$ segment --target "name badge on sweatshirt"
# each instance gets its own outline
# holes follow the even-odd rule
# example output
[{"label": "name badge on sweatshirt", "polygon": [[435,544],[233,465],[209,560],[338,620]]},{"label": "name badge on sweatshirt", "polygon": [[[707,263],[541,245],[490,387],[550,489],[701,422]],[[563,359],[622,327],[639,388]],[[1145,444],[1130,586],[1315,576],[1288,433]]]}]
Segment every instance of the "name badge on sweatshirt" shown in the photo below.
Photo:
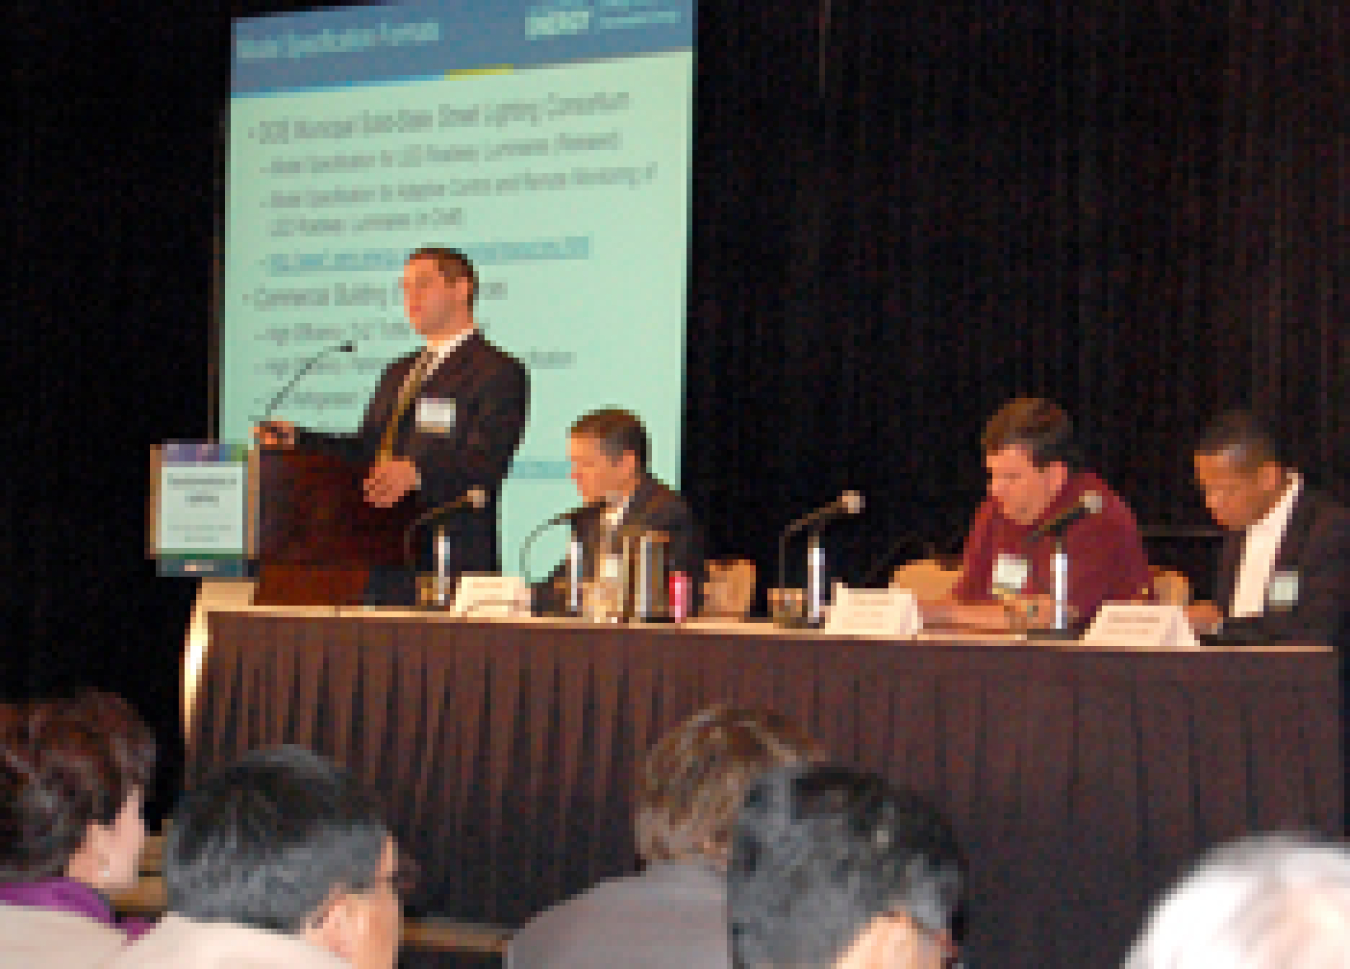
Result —
[{"label": "name badge on sweatshirt", "polygon": [[1271,576],[1267,591],[1267,606],[1273,609],[1291,609],[1297,604],[1299,579],[1297,571],[1275,571]]},{"label": "name badge on sweatshirt", "polygon": [[416,401],[416,427],[419,432],[445,434],[453,430],[456,418],[456,401],[452,398],[421,397]]},{"label": "name badge on sweatshirt", "polygon": [[1010,553],[998,553],[994,563],[992,581],[992,590],[994,595],[1019,594],[1025,589],[1030,570],[1028,560],[1023,556]]}]

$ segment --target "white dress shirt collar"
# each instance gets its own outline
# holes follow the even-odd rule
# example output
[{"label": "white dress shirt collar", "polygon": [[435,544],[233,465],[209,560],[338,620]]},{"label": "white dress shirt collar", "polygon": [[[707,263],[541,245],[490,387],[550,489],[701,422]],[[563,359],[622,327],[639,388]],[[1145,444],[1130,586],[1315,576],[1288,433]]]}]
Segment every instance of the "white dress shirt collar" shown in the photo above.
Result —
[{"label": "white dress shirt collar", "polygon": [[434,343],[429,342],[424,353],[433,355],[423,379],[430,376],[448,356],[461,346],[466,340],[476,332],[476,327],[470,327],[447,340]]},{"label": "white dress shirt collar", "polygon": [[1266,514],[1247,528],[1244,540],[1243,551],[1232,599],[1230,615],[1234,617],[1260,616],[1264,613],[1267,591],[1277,555],[1295,503],[1301,490],[1302,478],[1296,473],[1292,473],[1283,495]]}]

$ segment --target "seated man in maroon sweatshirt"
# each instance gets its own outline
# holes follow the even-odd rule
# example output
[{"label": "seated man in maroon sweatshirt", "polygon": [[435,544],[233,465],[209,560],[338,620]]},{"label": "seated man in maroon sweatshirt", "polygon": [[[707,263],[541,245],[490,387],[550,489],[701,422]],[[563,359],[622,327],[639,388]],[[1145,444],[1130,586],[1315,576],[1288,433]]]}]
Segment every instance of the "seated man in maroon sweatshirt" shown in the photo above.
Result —
[{"label": "seated man in maroon sweatshirt", "polygon": [[[1060,532],[1068,560],[1067,591],[1070,624],[1080,627],[1088,624],[1104,601],[1145,599],[1151,592],[1150,572],[1135,519],[1129,507],[1094,473],[1076,468],[1070,417],[1054,403],[1040,398],[1017,398],[1004,405],[986,424],[981,443],[989,478],[988,495],[975,514],[965,543],[961,575],[948,598],[922,603],[924,621],[997,629],[1019,626],[1047,626],[1053,622],[1055,533]],[[1062,529],[1052,527],[1066,516],[1074,519]]]}]

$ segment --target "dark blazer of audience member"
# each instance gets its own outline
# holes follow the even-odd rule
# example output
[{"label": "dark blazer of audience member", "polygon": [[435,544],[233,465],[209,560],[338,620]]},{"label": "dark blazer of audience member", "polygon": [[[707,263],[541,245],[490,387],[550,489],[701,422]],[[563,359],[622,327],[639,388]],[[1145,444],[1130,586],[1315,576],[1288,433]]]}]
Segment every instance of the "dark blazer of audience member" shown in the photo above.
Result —
[{"label": "dark blazer of audience member", "polygon": [[894,788],[879,777],[830,766],[788,768],[768,774],[747,792],[734,832],[728,878],[729,926],[734,965],[740,969],[940,969],[955,956],[949,928],[962,893],[963,865],[951,826],[933,805],[915,793]]},{"label": "dark blazer of audience member", "polygon": [[[645,532],[659,532],[667,536],[668,571],[685,573],[691,579],[691,598],[696,600],[704,578],[703,535],[692,510],[680,495],[653,477],[648,470],[649,442],[645,428],[635,415],[620,409],[604,409],[585,414],[571,426],[567,447],[572,477],[586,510],[572,520],[573,533],[583,547],[582,578],[587,581],[595,577],[600,554],[621,554],[625,540],[635,540]],[[536,604],[541,611],[560,612],[565,604],[566,562],[555,569],[549,580],[536,588]],[[691,601],[691,611],[696,611],[697,603]]]},{"label": "dark blazer of audience member", "polygon": [[220,969],[245,965],[253,969],[393,969],[401,921],[399,891],[403,879],[393,838],[372,802],[343,771],[317,755],[293,746],[250,753],[189,791],[176,810],[165,844],[164,875],[169,915],[107,965],[111,969]]},{"label": "dark blazer of audience member", "polygon": [[1350,962],[1350,856],[1344,843],[1299,835],[1282,834],[1251,837],[1220,846],[1207,856],[1157,903],[1123,965],[1123,969],[1338,969]]},{"label": "dark blazer of audience member", "polygon": [[111,694],[91,692],[74,699],[0,706],[0,967],[55,969],[92,965],[113,953],[146,927],[143,923],[118,923],[105,893],[129,888],[135,883],[145,836],[142,808],[145,789],[152,777],[156,745],[150,728],[124,700]]},{"label": "dark blazer of audience member", "polygon": [[1137,524],[1129,507],[1096,473],[1080,468],[1070,417],[1051,400],[1019,397],[1006,403],[986,424],[981,442],[988,479],[988,496],[975,513],[965,542],[961,573],[949,599],[923,602],[924,620],[996,628],[1015,622],[1041,627],[1052,622],[1053,556],[1057,542],[1050,536],[1035,537],[1038,529],[1078,506],[1089,492],[1097,494],[1101,508],[1069,525],[1062,536],[1069,563],[1068,594],[1072,624],[1087,625],[1105,601],[1134,600],[1151,594],[1151,575]]},{"label": "dark blazer of audience member", "polygon": [[607,880],[535,917],[512,938],[507,957],[509,969],[590,969],[597,967],[660,969],[730,969],[727,938],[725,873],[732,825],[745,790],[767,770],[819,758],[819,746],[782,715],[769,711],[715,705],[691,716],[661,738],[640,767],[635,790],[637,848],[646,866],[642,874]]},{"label": "dark blazer of audience member", "polygon": [[1310,487],[1282,455],[1273,435],[1251,412],[1233,411],[1220,416],[1198,442],[1194,455],[1195,476],[1213,518],[1228,532],[1220,551],[1214,603],[1197,603],[1189,609],[1193,623],[1203,630],[1222,625],[1222,629],[1274,637],[1324,639],[1346,646],[1350,631],[1350,511],[1327,495]]}]

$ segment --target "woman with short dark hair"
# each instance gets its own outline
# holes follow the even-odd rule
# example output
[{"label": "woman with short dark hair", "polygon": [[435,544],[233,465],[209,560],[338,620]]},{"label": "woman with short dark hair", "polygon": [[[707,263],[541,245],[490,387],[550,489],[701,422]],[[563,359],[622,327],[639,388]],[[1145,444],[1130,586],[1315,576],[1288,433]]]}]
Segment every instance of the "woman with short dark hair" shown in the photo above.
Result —
[{"label": "woman with short dark hair", "polygon": [[133,886],[146,833],[142,813],[144,793],[153,773],[155,742],[151,730],[127,702],[108,693],[89,692],[73,699],[0,706],[0,969],[23,966],[50,969],[94,965],[144,927],[137,923],[119,924],[105,894]]}]

